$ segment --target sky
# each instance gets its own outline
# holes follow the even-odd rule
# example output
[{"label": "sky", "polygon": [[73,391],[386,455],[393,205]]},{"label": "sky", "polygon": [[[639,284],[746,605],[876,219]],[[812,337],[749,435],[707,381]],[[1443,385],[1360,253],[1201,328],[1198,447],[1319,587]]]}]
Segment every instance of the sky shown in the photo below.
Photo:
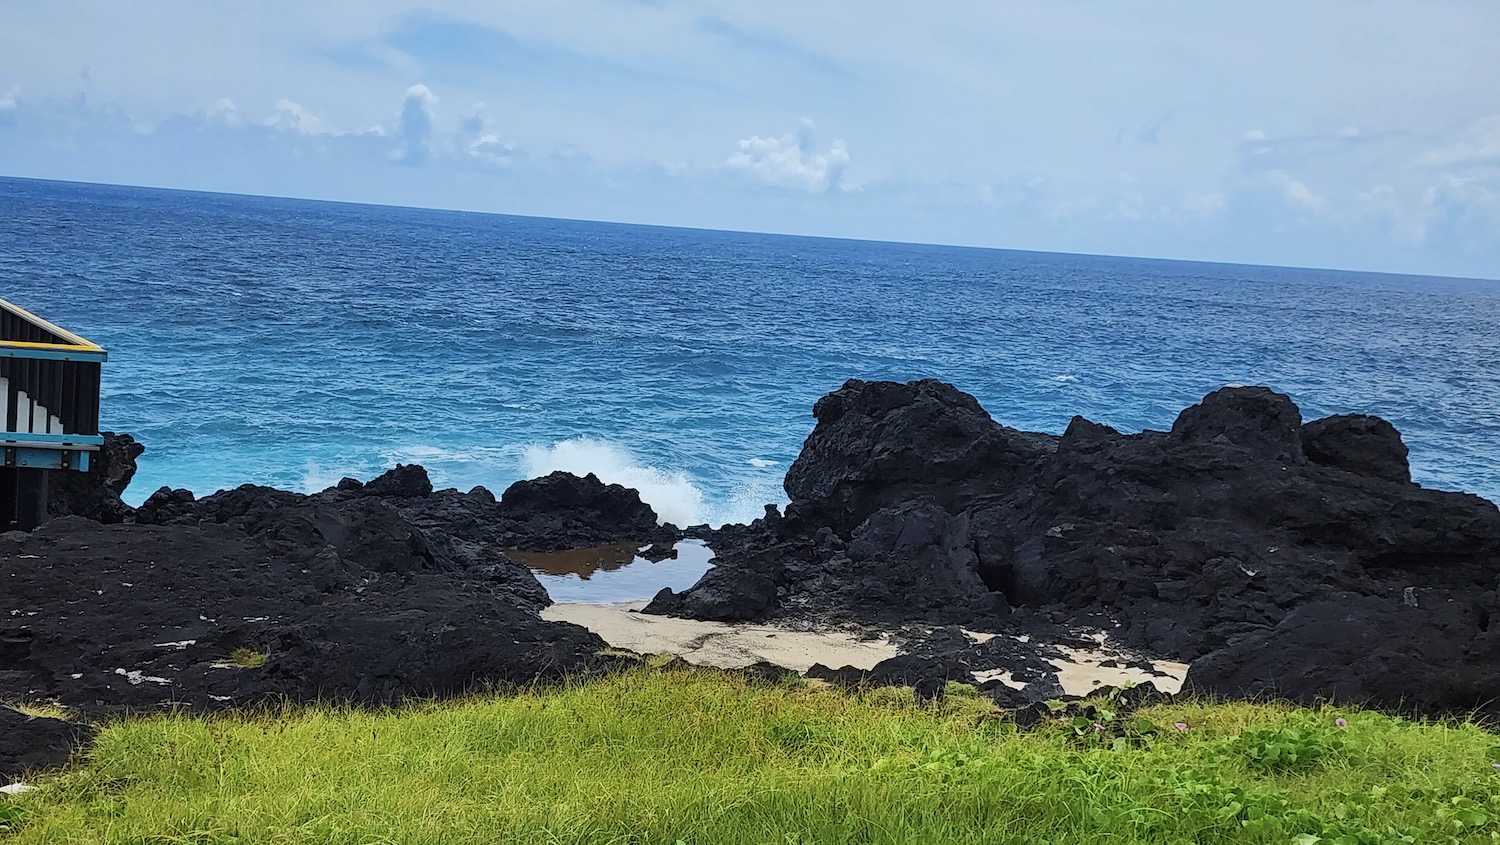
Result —
[{"label": "sky", "polygon": [[1500,3],[1495,0],[1262,0],[1253,4],[1197,0],[756,0],[556,0],[552,2],[327,0],[318,3],[230,0],[0,3],[0,175],[683,226],[1072,252],[1500,278]]}]

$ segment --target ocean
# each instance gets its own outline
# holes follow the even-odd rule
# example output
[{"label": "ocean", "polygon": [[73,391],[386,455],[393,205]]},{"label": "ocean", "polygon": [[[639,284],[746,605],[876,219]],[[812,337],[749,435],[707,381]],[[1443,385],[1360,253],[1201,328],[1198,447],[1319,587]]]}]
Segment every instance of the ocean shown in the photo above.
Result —
[{"label": "ocean", "polygon": [[102,424],[134,435],[148,447],[126,500],[137,504],[159,486],[186,487],[201,495],[247,482],[315,492],[347,476],[367,479],[398,462],[423,464],[438,486],[503,488],[514,481],[562,468],[638,488],[664,519],[683,525],[747,520],[785,498],[779,482],[813,426],[812,404],[847,379],[940,378],[972,393],[1000,423],[1057,434],[1075,413],[1126,431],[1168,428],[1179,410],[1227,383],[1264,384],[1291,395],[1307,418],[1355,411],[1385,416],[1402,431],[1420,484],[1500,497],[1500,282],[789,237],[0,178],[0,295],[106,347]]}]

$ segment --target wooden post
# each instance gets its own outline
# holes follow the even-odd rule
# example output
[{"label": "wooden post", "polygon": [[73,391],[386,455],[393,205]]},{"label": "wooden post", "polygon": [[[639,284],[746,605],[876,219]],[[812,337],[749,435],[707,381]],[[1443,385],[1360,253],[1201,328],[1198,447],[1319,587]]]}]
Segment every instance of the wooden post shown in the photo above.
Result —
[{"label": "wooden post", "polygon": [[17,528],[24,531],[33,531],[47,521],[48,480],[49,476],[48,470],[36,468],[19,468],[18,473],[17,496]]},{"label": "wooden post", "polygon": [[47,521],[48,471],[44,469],[25,467],[2,467],[0,471],[0,523],[4,530],[33,531]]},{"label": "wooden post", "polygon": [[0,467],[0,530],[6,531],[15,530],[17,498],[18,470],[13,467]]}]

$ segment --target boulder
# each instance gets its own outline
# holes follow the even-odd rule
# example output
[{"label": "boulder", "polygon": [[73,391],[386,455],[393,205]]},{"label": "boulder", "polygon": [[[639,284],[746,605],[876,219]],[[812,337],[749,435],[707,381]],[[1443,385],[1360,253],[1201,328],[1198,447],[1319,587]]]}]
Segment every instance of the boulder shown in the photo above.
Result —
[{"label": "boulder", "polygon": [[1056,437],[1027,433],[996,424],[973,397],[935,379],[907,383],[851,381],[819,400],[812,411],[818,423],[785,477],[784,487],[790,499],[789,515],[807,520],[812,526],[828,526],[845,538],[875,511],[925,495],[952,511],[961,508],[961,503],[980,492],[1017,485],[1033,473],[1038,463],[1055,448]]},{"label": "boulder", "polygon": [[720,622],[740,622],[761,621],[770,617],[778,606],[777,584],[768,577],[747,567],[731,567],[720,571],[712,569],[693,587],[679,595],[670,588],[663,588],[641,612],[649,614],[674,616]]},{"label": "boulder", "polygon": [[1478,618],[1466,625],[1456,620],[1445,620],[1422,608],[1371,596],[1341,595],[1295,607],[1273,627],[1245,637],[1196,661],[1190,668],[1184,688],[1197,693],[1230,698],[1282,698],[1309,705],[1326,700],[1354,706],[1462,712],[1500,693],[1500,678],[1494,674],[1493,653],[1485,655],[1486,666],[1476,675],[1471,655],[1481,631]]},{"label": "boulder", "polygon": [[1226,387],[1209,394],[1198,404],[1185,409],[1173,424],[1172,434],[1185,444],[1209,444],[1241,450],[1247,458],[1295,465],[1305,462],[1302,446],[1300,411],[1290,398],[1264,387]]},{"label": "boulder", "polygon": [[1304,452],[1311,462],[1364,476],[1405,484],[1410,483],[1408,450],[1396,428],[1386,420],[1370,415],[1351,414],[1333,416],[1309,422],[1302,427],[1301,438]]},{"label": "boulder", "polygon": [[528,551],[551,551],[600,545],[624,540],[645,541],[662,536],[663,532],[653,508],[641,501],[638,491],[615,484],[606,485],[591,473],[583,477],[559,471],[541,478],[516,482],[505,490],[499,502],[500,514],[505,523],[510,545]]},{"label": "boulder", "polygon": [[136,524],[179,525],[228,525],[257,540],[272,553],[294,563],[308,565],[324,589],[346,580],[385,573],[402,575],[420,571],[460,573],[485,580],[491,590],[534,610],[551,603],[545,591],[528,570],[502,553],[514,536],[493,496],[481,487],[467,494],[452,490],[434,491],[423,467],[400,466],[365,484],[347,478],[334,487],[311,496],[248,484],[196,500],[189,491],[159,490],[137,510]]},{"label": "boulder", "polygon": [[[428,496],[433,492],[433,486],[425,469],[418,465],[407,465],[397,464],[394,468],[365,484],[352,488],[364,496],[399,498],[416,498]],[[352,489],[347,483],[350,479],[345,479],[341,484],[342,489]]]},{"label": "boulder", "polygon": [[135,512],[132,521],[142,525],[195,524],[198,519],[196,504],[196,496],[189,489],[163,486],[151,494]]}]

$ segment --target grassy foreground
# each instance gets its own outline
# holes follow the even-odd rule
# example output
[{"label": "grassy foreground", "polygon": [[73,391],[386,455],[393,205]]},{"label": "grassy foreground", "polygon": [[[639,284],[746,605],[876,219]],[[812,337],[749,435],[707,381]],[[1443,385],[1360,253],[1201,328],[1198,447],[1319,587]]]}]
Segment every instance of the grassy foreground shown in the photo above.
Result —
[{"label": "grassy foreground", "polygon": [[644,669],[562,690],[381,711],[299,707],[257,716],[163,717],[123,722],[107,728],[83,765],[40,781],[42,789],[0,802],[0,843],[412,843],[663,843],[667,845],[838,843],[1265,843],[1362,845],[1500,842],[1500,771],[1494,767],[1497,738],[1470,724],[1422,725],[1372,713],[1242,704],[1163,706],[1125,717],[1018,733],[967,688],[955,688],[943,705],[919,706],[900,690],[879,690],[856,695],[798,685],[764,686],[720,674]]}]

